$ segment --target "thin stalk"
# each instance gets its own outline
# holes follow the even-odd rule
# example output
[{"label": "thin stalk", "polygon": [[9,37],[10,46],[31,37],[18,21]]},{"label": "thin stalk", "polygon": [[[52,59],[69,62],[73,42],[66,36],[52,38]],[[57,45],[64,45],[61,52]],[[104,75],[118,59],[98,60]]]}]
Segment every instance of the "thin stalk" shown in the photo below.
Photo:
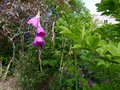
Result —
[{"label": "thin stalk", "polygon": [[15,44],[13,40],[13,60],[15,57]]},{"label": "thin stalk", "polygon": [[78,84],[77,79],[77,62],[76,51],[74,56],[75,60],[75,64],[76,76],[76,90],[77,90],[78,87],[77,82]]},{"label": "thin stalk", "polygon": [[63,71],[63,67],[61,70],[60,76],[60,80],[59,85],[60,83],[59,87],[61,88],[62,79]]},{"label": "thin stalk", "polygon": [[54,30],[55,22],[53,22],[52,31],[52,42],[53,48],[54,50],[55,42],[55,34]]},{"label": "thin stalk", "polygon": [[61,55],[61,56],[60,69],[60,88],[61,86],[62,80],[63,68],[63,62],[64,52],[64,48]]},{"label": "thin stalk", "polygon": [[22,33],[21,38],[21,47],[23,53],[24,51],[24,35]]},{"label": "thin stalk", "polygon": [[60,69],[60,80],[59,85],[60,83],[60,89],[61,87],[62,80],[63,68],[63,64],[64,52],[64,44],[62,40],[62,45],[63,51],[62,49],[61,55],[60,66],[59,71]]},{"label": "thin stalk", "polygon": [[0,62],[0,79],[2,75],[2,58],[0,58],[1,59]]},{"label": "thin stalk", "polygon": [[63,48],[61,55],[60,67],[59,70],[62,70],[62,67],[64,55],[64,50]]},{"label": "thin stalk", "polygon": [[43,70],[42,71],[42,66],[41,53],[41,47],[39,47],[38,50],[38,58],[40,66],[41,73]]}]

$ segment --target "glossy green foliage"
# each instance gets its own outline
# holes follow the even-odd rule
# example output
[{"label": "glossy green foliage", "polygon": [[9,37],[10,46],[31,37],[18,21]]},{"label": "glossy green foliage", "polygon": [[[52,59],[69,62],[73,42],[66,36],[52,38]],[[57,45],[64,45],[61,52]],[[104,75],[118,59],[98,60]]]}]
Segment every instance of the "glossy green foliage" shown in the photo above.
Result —
[{"label": "glossy green foliage", "polygon": [[101,2],[95,5],[99,8],[96,9],[100,12],[102,12],[103,15],[109,15],[114,16],[118,21],[120,18],[120,0],[101,0]]},{"label": "glossy green foliage", "polygon": [[[120,67],[119,65],[120,63],[119,44],[119,30],[118,25],[110,25],[112,24],[107,25],[103,25],[103,26],[96,29],[96,28],[93,22],[92,24],[91,18],[87,12],[84,12],[84,14],[72,13],[66,15],[66,17],[59,18],[57,22],[56,23],[56,30],[57,30],[64,36],[68,38],[68,40],[72,41],[74,43],[71,43],[72,48],[73,52],[75,49],[74,55],[77,54],[77,61],[75,61],[76,59],[72,58],[74,61],[66,60],[66,62],[71,62],[70,67],[68,63],[67,64],[65,67],[62,68],[68,69],[67,70],[65,75],[62,74],[63,81],[61,82],[66,82],[62,84],[63,86],[63,90],[67,88],[63,85],[69,84],[66,87],[68,87],[68,90],[78,89],[79,90],[110,90],[115,89],[117,90],[119,87],[119,81],[111,78],[115,78],[114,77],[115,72],[118,80],[119,79],[119,75],[120,75],[118,68]],[[88,84],[89,81],[94,81],[94,86],[92,87],[91,88]],[[81,68],[81,66],[85,68],[84,69],[80,71],[79,71],[75,68],[80,66]],[[87,70],[92,70],[94,74],[91,75],[87,74]],[[72,78],[67,79],[64,77],[66,74]],[[84,76],[78,77],[75,76],[79,75],[81,74]],[[73,67],[76,72],[76,73],[73,74]],[[78,82],[81,83],[79,86]],[[75,64],[71,63],[74,62]],[[84,65],[85,63],[85,67]],[[77,81],[76,79],[77,77]]]},{"label": "glossy green foliage", "polygon": [[[72,16],[71,14],[69,18],[68,16],[69,20],[68,23],[66,19],[65,22],[63,19],[59,19],[56,24],[57,26],[56,25],[57,30],[60,30],[60,32],[63,36],[64,35],[70,39],[72,39],[73,40],[75,44],[74,44],[73,48],[78,48],[76,47],[81,48],[85,48],[89,50],[93,50],[92,51],[98,48],[98,44],[101,39],[100,35],[95,35],[94,32],[94,28],[91,26],[94,25],[90,19],[91,17],[86,14],[85,18],[84,15],[83,16],[80,14],[73,14]],[[86,17],[87,17],[89,18],[86,19]]]},{"label": "glossy green foliage", "polygon": [[102,27],[97,28],[96,32],[100,34],[102,36],[102,40],[103,39],[107,41],[111,41],[118,42],[120,41],[120,31],[119,33],[120,24],[119,23],[117,24],[107,24],[100,26]]}]

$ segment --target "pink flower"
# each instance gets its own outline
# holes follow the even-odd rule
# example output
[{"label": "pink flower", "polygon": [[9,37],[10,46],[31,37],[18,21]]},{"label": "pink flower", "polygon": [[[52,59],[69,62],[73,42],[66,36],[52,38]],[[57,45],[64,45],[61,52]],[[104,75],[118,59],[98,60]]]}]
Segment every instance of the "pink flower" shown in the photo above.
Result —
[{"label": "pink flower", "polygon": [[45,43],[42,37],[41,36],[37,36],[37,34],[34,40],[33,45],[34,46],[39,46],[43,47]]},{"label": "pink flower", "polygon": [[31,24],[35,27],[38,27],[39,22],[39,18],[35,16],[35,17],[32,18],[26,23]]},{"label": "pink flower", "polygon": [[46,33],[42,27],[41,24],[39,27],[38,25],[37,31],[37,35],[42,36],[42,37],[46,35]]}]

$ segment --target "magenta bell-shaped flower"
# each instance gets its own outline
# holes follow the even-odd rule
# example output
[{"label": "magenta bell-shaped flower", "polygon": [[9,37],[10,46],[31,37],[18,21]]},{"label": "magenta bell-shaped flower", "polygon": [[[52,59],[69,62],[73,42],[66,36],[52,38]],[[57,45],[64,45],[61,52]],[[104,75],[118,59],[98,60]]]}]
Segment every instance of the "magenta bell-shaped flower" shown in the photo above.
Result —
[{"label": "magenta bell-shaped flower", "polygon": [[46,33],[40,24],[37,29],[37,35],[42,36],[42,37],[46,35]]},{"label": "magenta bell-shaped flower", "polygon": [[43,47],[45,43],[42,37],[41,36],[37,36],[37,34],[34,40],[33,45],[34,46],[39,46]]},{"label": "magenta bell-shaped flower", "polygon": [[32,18],[26,23],[31,24],[35,27],[37,28],[39,23],[39,17],[36,16]]}]

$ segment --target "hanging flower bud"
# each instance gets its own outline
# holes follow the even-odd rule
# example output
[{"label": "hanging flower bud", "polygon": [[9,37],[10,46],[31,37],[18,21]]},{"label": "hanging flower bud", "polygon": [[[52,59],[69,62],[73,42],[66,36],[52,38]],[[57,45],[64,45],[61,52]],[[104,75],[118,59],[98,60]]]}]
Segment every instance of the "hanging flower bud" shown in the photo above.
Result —
[{"label": "hanging flower bud", "polygon": [[38,36],[42,36],[42,37],[46,35],[46,33],[40,24],[37,29],[37,34]]},{"label": "hanging flower bud", "polygon": [[42,37],[41,36],[37,36],[37,34],[34,40],[33,45],[34,46],[39,46],[43,47],[45,43]]},{"label": "hanging flower bud", "polygon": [[26,23],[31,24],[35,27],[38,27],[39,19],[40,18],[34,17],[32,18]]},{"label": "hanging flower bud", "polygon": [[38,14],[34,17],[30,19],[27,23],[32,25],[37,28],[40,20],[40,13],[38,11]]}]

